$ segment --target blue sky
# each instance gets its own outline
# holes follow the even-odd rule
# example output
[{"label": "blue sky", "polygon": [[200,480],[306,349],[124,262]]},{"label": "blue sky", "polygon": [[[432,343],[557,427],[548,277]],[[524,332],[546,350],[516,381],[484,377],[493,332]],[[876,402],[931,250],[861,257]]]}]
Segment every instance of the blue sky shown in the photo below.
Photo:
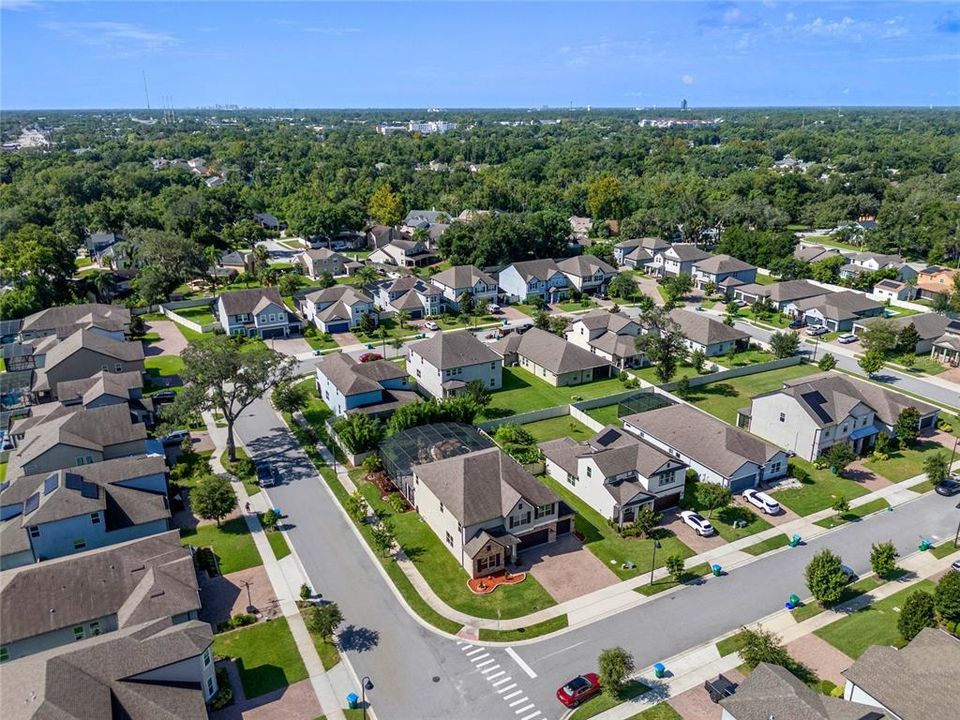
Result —
[{"label": "blue sky", "polygon": [[146,73],[153,105],[170,95],[178,108],[227,103],[258,107],[445,107],[618,106],[675,106],[685,97],[692,107],[798,105],[957,105],[960,100],[960,7],[956,3],[782,2],[468,3],[43,2],[0,0],[1,79],[0,105],[3,109],[144,107],[142,72]]}]

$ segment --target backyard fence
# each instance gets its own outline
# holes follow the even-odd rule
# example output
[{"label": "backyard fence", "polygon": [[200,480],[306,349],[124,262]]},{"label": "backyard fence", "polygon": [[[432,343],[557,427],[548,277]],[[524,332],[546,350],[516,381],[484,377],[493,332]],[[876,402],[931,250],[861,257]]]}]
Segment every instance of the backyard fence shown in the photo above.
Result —
[{"label": "backyard fence", "polygon": [[[803,358],[798,355],[789,357],[725,370],[689,378],[689,387],[696,387],[725,379],[729,379],[798,365],[803,362]],[[657,389],[671,395],[677,388],[679,381],[668,382]]]},{"label": "backyard fence", "polygon": [[186,309],[205,306],[211,309],[211,317],[213,313],[210,300],[206,298],[178,301],[172,301],[164,304],[159,307],[161,313],[173,321],[196,332],[201,333],[213,332],[221,327],[218,320],[209,323],[201,324],[179,314],[175,311]]}]

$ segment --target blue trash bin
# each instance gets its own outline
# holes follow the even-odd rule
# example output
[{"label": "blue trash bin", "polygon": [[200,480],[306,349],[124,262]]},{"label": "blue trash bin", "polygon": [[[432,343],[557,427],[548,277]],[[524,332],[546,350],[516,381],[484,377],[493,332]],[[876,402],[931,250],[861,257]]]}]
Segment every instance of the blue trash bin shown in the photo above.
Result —
[{"label": "blue trash bin", "polygon": [[346,697],[349,709],[359,709],[359,697],[356,693],[350,692]]},{"label": "blue trash bin", "polygon": [[719,577],[722,575],[722,567],[718,564],[713,564],[711,568],[712,572],[714,576]]},{"label": "blue trash bin", "polygon": [[658,662],[653,666],[655,673],[656,678],[663,678],[665,674],[666,669],[664,664]]}]

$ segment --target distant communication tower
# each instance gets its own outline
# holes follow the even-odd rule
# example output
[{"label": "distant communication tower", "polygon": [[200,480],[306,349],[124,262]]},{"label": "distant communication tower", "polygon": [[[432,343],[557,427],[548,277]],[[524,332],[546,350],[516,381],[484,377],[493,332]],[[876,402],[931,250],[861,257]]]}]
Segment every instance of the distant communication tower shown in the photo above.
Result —
[{"label": "distant communication tower", "polygon": [[681,100],[680,108],[681,112],[683,112],[687,111],[688,107],[688,103],[686,99],[685,98]]},{"label": "distant communication tower", "polygon": [[148,111],[151,109],[148,89],[146,76],[145,71],[142,71],[144,89],[146,101],[146,107]]}]

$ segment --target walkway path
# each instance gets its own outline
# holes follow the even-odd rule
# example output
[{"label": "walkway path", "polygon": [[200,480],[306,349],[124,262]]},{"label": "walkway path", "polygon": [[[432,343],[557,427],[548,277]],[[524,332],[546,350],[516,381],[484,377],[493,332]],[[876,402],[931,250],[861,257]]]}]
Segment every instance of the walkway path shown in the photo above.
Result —
[{"label": "walkway path", "polygon": [[[689,689],[698,687],[721,672],[726,673],[743,663],[738,652],[721,657],[716,647],[716,642],[732,635],[735,631],[661,662],[668,668],[668,678],[656,680],[653,666],[645,668],[634,677],[652,688],[648,693],[595,716],[597,720],[627,720],[643,710]],[[912,586],[924,579],[937,575],[950,567],[952,556],[939,560],[930,553],[915,553],[902,561],[899,566],[908,572],[907,579],[887,582],[875,589],[802,622],[796,622],[789,611],[783,610],[765,618],[753,625],[777,633],[785,645],[811,634],[821,628],[847,616],[851,613]]]},{"label": "walkway path", "polygon": [[252,537],[260,554],[283,616],[287,619],[288,624],[308,672],[310,682],[326,718],[333,720],[344,720],[345,716],[301,615],[297,602],[300,587],[306,580],[306,574],[300,565],[295,552],[282,561],[277,561],[261,524],[257,513],[269,510],[269,500],[264,492],[249,496],[243,483],[226,471],[221,462],[220,458],[226,446],[226,429],[217,427],[211,413],[204,413],[204,419],[216,448],[209,461],[215,474],[230,476],[241,508],[249,503],[251,511],[244,516]]}]

